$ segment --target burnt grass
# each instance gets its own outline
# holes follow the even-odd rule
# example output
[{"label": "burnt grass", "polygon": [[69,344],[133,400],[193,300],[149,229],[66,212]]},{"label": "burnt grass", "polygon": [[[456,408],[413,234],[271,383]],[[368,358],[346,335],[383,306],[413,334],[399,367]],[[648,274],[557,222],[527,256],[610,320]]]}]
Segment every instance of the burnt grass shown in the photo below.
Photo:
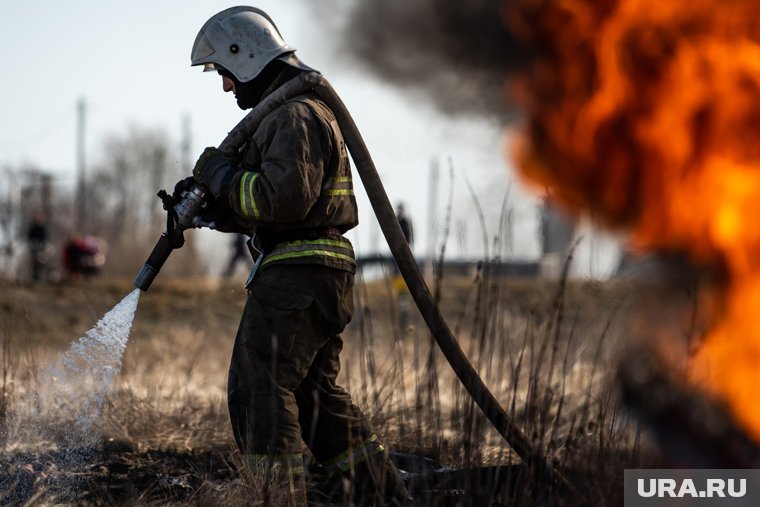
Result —
[{"label": "burnt grass", "polygon": [[[390,449],[419,505],[622,505],[623,469],[658,463],[661,457],[620,402],[615,376],[626,333],[630,286],[621,282],[571,282],[492,278],[481,272],[442,281],[441,308],[465,352],[492,391],[543,458],[540,463],[526,463],[513,453],[472,403],[425,331],[424,324],[390,279],[357,284],[355,317],[344,335],[342,381]],[[51,441],[23,447],[6,440],[0,453],[0,505],[263,505],[259,490],[247,482],[228,426],[224,394],[229,354],[245,296],[241,281],[175,280],[166,277],[141,297],[121,372],[103,412],[98,443],[87,449],[65,449]],[[8,425],[27,391],[37,389],[34,372],[81,335],[132,289],[128,280],[98,279],[65,285],[26,285],[2,281],[0,301],[3,404],[0,409],[0,424]],[[319,464],[306,462],[310,483],[315,488],[322,478]],[[567,487],[548,477],[541,463],[547,463],[567,480]],[[61,413],[58,424],[66,426],[66,414]]]},{"label": "burnt grass", "polygon": [[189,503],[195,498],[201,498],[205,491],[212,492],[239,477],[233,465],[225,457],[229,449],[193,453],[153,450],[139,452],[128,444],[111,442],[99,449],[79,449],[74,451],[58,452],[17,453],[3,460],[0,475],[0,502],[4,505],[24,505],[39,499],[49,503],[104,505],[128,505],[136,503],[159,504],[176,502]]},{"label": "burnt grass", "polygon": [[[0,505],[68,504],[73,505],[252,505],[254,494],[243,484],[233,450],[225,447],[201,452],[187,452],[152,450],[140,452],[125,443],[110,443],[102,448],[13,454],[0,461]],[[417,455],[393,453],[392,458],[401,468],[405,484],[419,505],[453,506],[466,505],[622,505],[622,495],[618,484],[603,485],[598,479],[589,481],[589,475],[600,471],[575,469],[567,476],[573,484],[572,490],[551,484],[551,480],[521,464],[451,469]],[[310,487],[324,476],[317,464],[309,468]],[[72,452],[76,457],[72,465]]]}]

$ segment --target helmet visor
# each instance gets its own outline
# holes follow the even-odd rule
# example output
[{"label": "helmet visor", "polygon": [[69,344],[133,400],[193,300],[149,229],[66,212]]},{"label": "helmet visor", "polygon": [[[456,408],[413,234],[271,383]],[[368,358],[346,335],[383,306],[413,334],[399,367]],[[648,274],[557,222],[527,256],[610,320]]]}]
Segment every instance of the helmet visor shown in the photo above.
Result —
[{"label": "helmet visor", "polygon": [[199,61],[209,57],[215,53],[215,49],[204,33],[202,32],[198,34],[192,50],[191,57],[192,65],[198,65]]}]

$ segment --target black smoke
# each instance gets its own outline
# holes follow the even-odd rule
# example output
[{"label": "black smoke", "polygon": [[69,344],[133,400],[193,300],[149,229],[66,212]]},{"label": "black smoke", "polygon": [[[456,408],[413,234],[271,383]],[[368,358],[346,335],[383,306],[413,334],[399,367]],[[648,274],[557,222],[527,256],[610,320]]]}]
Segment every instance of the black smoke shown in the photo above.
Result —
[{"label": "black smoke", "polygon": [[502,121],[515,116],[515,109],[509,102],[504,88],[509,75],[524,66],[528,59],[528,53],[507,29],[503,19],[504,0],[360,0],[352,6],[344,34],[345,46],[357,62],[390,83],[420,92],[445,113],[456,115],[484,116]]}]

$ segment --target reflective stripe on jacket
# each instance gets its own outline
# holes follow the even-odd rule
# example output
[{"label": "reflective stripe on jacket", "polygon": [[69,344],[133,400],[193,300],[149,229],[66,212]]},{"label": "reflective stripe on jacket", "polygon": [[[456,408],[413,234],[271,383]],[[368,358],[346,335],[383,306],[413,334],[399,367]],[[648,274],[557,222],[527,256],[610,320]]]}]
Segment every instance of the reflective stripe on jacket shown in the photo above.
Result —
[{"label": "reflective stripe on jacket", "polygon": [[[253,229],[270,231],[274,233],[330,227],[344,232],[358,225],[358,215],[348,155],[343,138],[334,115],[315,93],[309,93],[293,98],[265,117],[242,152],[241,171],[233,181],[229,203],[235,214]],[[278,263],[318,264],[354,271],[355,265],[353,249],[349,241],[342,237],[319,237],[277,245],[274,251],[268,252],[263,267]]]},{"label": "reflective stripe on jacket", "polygon": [[351,243],[344,237],[326,237],[313,240],[301,240],[279,243],[271,251],[267,252],[262,264],[262,268],[275,263],[290,263],[294,264],[315,263],[343,269],[354,272],[356,268],[354,252]]}]

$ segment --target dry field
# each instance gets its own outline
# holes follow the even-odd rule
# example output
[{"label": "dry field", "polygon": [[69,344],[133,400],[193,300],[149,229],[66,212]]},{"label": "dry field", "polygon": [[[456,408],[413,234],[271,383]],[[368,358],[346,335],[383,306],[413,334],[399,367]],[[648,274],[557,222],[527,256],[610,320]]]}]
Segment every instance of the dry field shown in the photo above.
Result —
[{"label": "dry field", "polygon": [[[410,301],[396,295],[388,279],[357,284],[355,317],[345,333],[342,380],[393,452],[421,505],[531,505],[548,495],[548,505],[622,505],[622,471],[650,458],[635,424],[620,407],[614,376],[625,332],[630,290],[624,282],[569,282],[502,279],[481,275],[445,279],[440,288],[442,310],[466,353],[500,402],[548,460],[569,479],[574,489],[559,493],[526,469],[470,400],[435,347]],[[66,403],[29,409],[48,380],[40,373],[133,289],[129,280],[99,279],[64,285],[21,286],[5,281],[0,292],[0,380],[4,393],[0,407],[0,505],[70,504],[109,505],[252,505],[263,502],[256,485],[241,479],[241,469],[227,421],[225,397],[228,360],[245,295],[240,281],[157,279],[149,292],[141,296],[123,363],[98,416],[94,441],[74,449],[65,436],[74,418]]]}]

